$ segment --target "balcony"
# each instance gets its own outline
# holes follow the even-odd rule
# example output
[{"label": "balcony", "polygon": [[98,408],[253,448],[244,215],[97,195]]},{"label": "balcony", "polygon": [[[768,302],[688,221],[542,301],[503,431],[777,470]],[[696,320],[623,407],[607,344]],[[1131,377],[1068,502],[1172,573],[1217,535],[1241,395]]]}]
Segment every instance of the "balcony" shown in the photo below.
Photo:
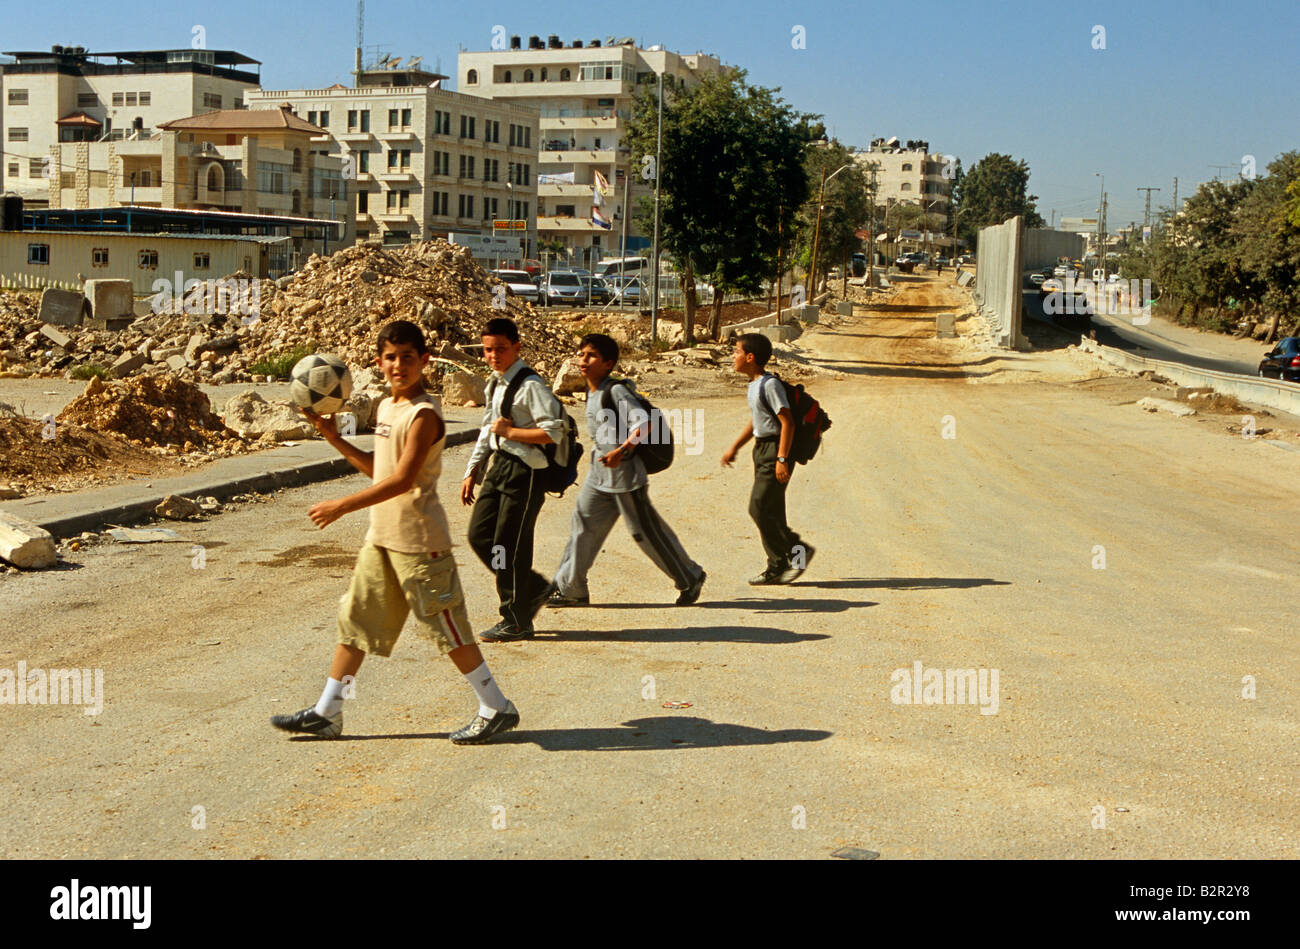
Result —
[{"label": "balcony", "polygon": [[588,149],[579,149],[546,147],[539,152],[538,162],[543,163],[592,163],[611,164],[619,159],[618,150],[614,148]]},{"label": "balcony", "polygon": [[136,186],[133,190],[128,180],[125,184],[119,183],[117,190],[117,200],[123,205],[133,203],[138,205],[143,204],[160,205],[162,200],[162,186],[148,187]]},{"label": "balcony", "polygon": [[416,138],[414,131],[409,129],[394,129],[377,133],[380,138],[387,142],[413,142]]},{"label": "balcony", "polygon": [[405,169],[394,169],[390,170],[386,169],[375,173],[375,177],[378,181],[391,184],[404,183],[415,183],[417,179],[413,172],[409,168]]},{"label": "balcony", "polygon": [[562,117],[542,117],[539,121],[539,129],[544,133],[548,131],[559,131],[568,132],[580,130],[608,130],[612,131],[620,129],[623,123],[620,117],[616,115],[603,114],[594,116]]},{"label": "balcony", "polygon": [[590,184],[538,184],[537,189],[538,198],[551,197],[591,198],[594,185]]},{"label": "balcony", "polygon": [[400,209],[385,209],[373,212],[371,216],[376,220],[387,223],[396,223],[406,221],[413,221],[414,217],[409,207]]},{"label": "balcony", "polygon": [[[589,217],[578,217],[538,216],[537,221],[537,229],[539,233],[546,231],[593,233],[609,233],[606,229],[592,223]],[[620,221],[614,221],[614,230],[620,225]]]},{"label": "balcony", "polygon": [[351,143],[369,143],[374,137],[373,133],[369,131],[362,131],[353,129],[339,132],[336,137],[340,142]]}]

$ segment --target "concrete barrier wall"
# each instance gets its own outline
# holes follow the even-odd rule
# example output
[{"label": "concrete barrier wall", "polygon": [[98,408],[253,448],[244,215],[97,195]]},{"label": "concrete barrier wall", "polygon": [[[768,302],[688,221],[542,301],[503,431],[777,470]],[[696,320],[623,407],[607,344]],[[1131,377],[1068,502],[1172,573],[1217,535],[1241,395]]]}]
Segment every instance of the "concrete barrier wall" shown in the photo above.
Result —
[{"label": "concrete barrier wall", "polygon": [[1057,263],[1058,259],[1063,256],[1082,260],[1085,252],[1086,240],[1083,235],[1063,231],[1040,228],[1031,228],[1024,231],[1022,258],[1022,269],[1038,270]]},{"label": "concrete barrier wall", "polygon": [[1210,387],[1217,393],[1300,416],[1300,384],[1196,368],[1181,364],[1137,356],[1124,351],[1102,345],[1088,338],[1082,338],[1080,345],[1081,350],[1098,355],[1106,363],[1133,373],[1151,371],[1183,387]]},{"label": "concrete barrier wall", "polygon": [[997,345],[1013,349],[1023,349],[1027,345],[1021,330],[1023,303],[1021,294],[1022,274],[1021,258],[1022,250],[1022,219],[1018,216],[1002,224],[980,229],[978,238],[975,298],[981,315],[985,320]]}]

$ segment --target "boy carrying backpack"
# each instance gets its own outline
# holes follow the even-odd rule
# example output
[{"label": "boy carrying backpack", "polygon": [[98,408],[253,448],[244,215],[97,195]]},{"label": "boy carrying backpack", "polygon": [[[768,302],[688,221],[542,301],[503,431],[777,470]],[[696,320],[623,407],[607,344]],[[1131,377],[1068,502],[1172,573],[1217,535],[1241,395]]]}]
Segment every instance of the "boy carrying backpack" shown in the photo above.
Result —
[{"label": "boy carrying backpack", "polygon": [[589,605],[587,575],[613,526],[621,516],[642,552],[671,579],[679,592],[676,605],[688,605],[697,601],[706,577],[705,571],[686,554],[676,536],[651,504],[648,494],[647,468],[660,471],[671,454],[671,444],[662,444],[670,436],[666,424],[651,416],[629,380],[613,380],[610,375],[619,357],[618,342],[604,334],[589,334],[581,338],[576,362],[588,385],[587,411],[588,429],[595,443],[588,475],[579,494],[571,523],[571,535],[554,578],[555,589],[548,601],[552,607]]}]

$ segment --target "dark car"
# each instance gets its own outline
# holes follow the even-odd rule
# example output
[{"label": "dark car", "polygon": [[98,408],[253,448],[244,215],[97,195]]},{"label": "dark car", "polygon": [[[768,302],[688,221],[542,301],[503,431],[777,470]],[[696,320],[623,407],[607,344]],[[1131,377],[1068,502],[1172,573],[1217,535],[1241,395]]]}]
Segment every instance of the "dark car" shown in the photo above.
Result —
[{"label": "dark car", "polygon": [[542,306],[585,306],[588,302],[588,295],[585,282],[581,275],[572,271],[552,271],[544,277],[540,286],[540,301]]},{"label": "dark car", "polygon": [[1277,378],[1285,381],[1300,382],[1300,337],[1286,337],[1281,339],[1273,350],[1265,354],[1258,367],[1258,376],[1266,378]]}]

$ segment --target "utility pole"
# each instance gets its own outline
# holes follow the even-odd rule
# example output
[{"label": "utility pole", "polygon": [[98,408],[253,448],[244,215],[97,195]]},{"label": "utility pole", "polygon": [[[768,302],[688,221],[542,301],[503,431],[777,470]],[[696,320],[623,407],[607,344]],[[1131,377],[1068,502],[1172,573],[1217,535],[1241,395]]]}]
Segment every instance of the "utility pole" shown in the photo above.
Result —
[{"label": "utility pole", "polygon": [[874,253],[875,231],[875,201],[877,185],[876,177],[878,168],[877,163],[871,163],[871,181],[869,227],[869,245],[867,279],[867,288],[874,288]]},{"label": "utility pole", "polygon": [[1101,187],[1097,223],[1097,252],[1100,258],[1103,254],[1102,245],[1103,247],[1102,236],[1104,205],[1105,201],[1104,180],[1104,175],[1100,173],[1093,174],[1101,179]]},{"label": "utility pole", "polygon": [[1106,267],[1107,263],[1106,259],[1107,215],[1107,195],[1103,191],[1102,198],[1102,204],[1100,222],[1102,238],[1099,250],[1102,274],[1101,277],[1103,284],[1107,278]]},{"label": "utility pole", "polygon": [[1054,224],[1056,209],[1051,209],[1051,218],[1049,226],[1050,229],[1054,229]]},{"label": "utility pole", "polygon": [[1215,180],[1221,180],[1221,173],[1223,169],[1230,169],[1238,166],[1235,165],[1218,165],[1212,164],[1209,167],[1216,169],[1216,173]]},{"label": "utility pole", "polygon": [[819,246],[819,236],[826,180],[826,171],[823,167],[819,193],[817,213],[809,277],[808,299],[810,300],[816,296],[816,278]]},{"label": "utility pole", "polygon": [[1140,187],[1135,190],[1146,192],[1144,216],[1144,233],[1150,226],[1151,220],[1150,216],[1151,196],[1151,191],[1160,192],[1160,188]]},{"label": "utility pole", "polygon": [[[659,242],[660,220],[660,192],[662,145],[663,83],[663,75],[661,70],[658,79],[658,111],[655,174],[655,195],[654,204],[655,212],[653,236],[652,295],[651,331],[652,348],[657,341],[657,324],[659,300],[659,290],[660,246]],[[685,338],[693,339],[693,327],[684,326]]]},{"label": "utility pole", "polygon": [[1171,232],[1171,236],[1176,233],[1176,220],[1178,212],[1178,178],[1174,176],[1173,183],[1173,207],[1172,216],[1170,222]]}]

